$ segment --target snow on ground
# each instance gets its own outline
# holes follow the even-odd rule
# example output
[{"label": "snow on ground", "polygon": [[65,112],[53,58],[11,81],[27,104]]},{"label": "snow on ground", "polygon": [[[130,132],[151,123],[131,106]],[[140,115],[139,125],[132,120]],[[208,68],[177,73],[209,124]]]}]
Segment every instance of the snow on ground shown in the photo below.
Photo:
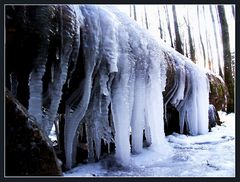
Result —
[{"label": "snow on ground", "polygon": [[196,136],[188,136],[175,133],[166,137],[171,149],[159,151],[150,147],[149,148],[145,148],[141,154],[131,156],[131,165],[127,167],[121,167],[114,165],[111,161],[112,157],[111,156],[96,163],[82,164],[64,173],[64,177],[85,177],[102,176],[106,177],[127,176],[144,177],[148,176],[163,177],[172,177],[176,176],[189,177],[235,177],[235,114],[233,113],[227,115],[223,112],[219,112],[219,116],[224,123],[220,126],[214,127],[208,134]]}]

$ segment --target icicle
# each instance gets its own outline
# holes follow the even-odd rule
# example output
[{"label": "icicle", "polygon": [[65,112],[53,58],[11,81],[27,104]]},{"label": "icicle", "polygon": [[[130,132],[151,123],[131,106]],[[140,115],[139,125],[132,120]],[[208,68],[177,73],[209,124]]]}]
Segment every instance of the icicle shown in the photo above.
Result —
[{"label": "icicle", "polygon": [[[131,110],[130,106],[129,97],[131,87],[128,86],[130,74],[131,74],[131,68],[129,65],[129,60],[127,56],[127,51],[122,51],[119,55],[119,60],[118,64],[118,68],[120,72],[117,73],[113,81],[112,88],[111,99],[112,101],[111,108],[113,119],[115,130],[115,140],[116,152],[115,156],[118,162],[124,165],[128,165],[130,161],[130,145],[129,141],[130,129],[130,122],[131,118],[130,114]],[[120,47],[125,48],[121,46],[127,44],[128,36],[127,31],[126,33],[123,29],[119,35]]]},{"label": "icicle", "polygon": [[[75,12],[75,8],[72,6],[59,6],[60,16],[60,23],[59,28],[61,40],[60,51],[57,48],[56,54],[56,58],[58,62],[54,63],[54,72],[52,80],[53,81],[49,87],[49,91],[51,95],[50,97],[51,101],[48,109],[49,111],[49,115],[44,122],[45,130],[49,133],[52,127],[54,121],[56,117],[57,112],[60,102],[62,94],[62,89],[67,77],[68,68],[70,61],[77,62],[78,54],[74,52],[78,52],[80,45],[80,29],[81,17]],[[63,18],[63,13],[64,15],[65,18]]]},{"label": "icicle", "polygon": [[[80,6],[82,14],[85,18],[85,25],[83,33],[83,42],[85,61],[84,60],[85,66],[85,74],[86,72],[85,78],[82,83],[80,83],[79,87],[66,102],[66,118],[67,122],[65,124],[65,132],[66,130],[65,139],[66,167],[70,169],[72,165],[72,161],[73,155],[72,151],[74,146],[73,147],[73,142],[77,128],[79,124],[83,118],[87,109],[90,99],[91,88],[92,84],[92,75],[96,64],[97,58],[99,51],[99,37],[100,37],[98,29],[99,25],[99,18],[96,9],[94,12],[93,8],[97,9],[96,7],[90,6]],[[83,94],[79,100],[78,96],[81,90],[83,91]],[[92,7],[92,10],[92,11],[87,10]],[[71,109],[74,111],[70,114]]]},{"label": "icicle", "polygon": [[132,133],[132,149],[133,153],[141,153],[143,145],[143,137],[142,139],[144,126],[145,104],[145,81],[144,77],[142,78],[136,79],[135,88],[135,92],[134,105],[132,113],[132,121],[131,125]]},{"label": "icicle", "polygon": [[162,55],[158,55],[155,51],[156,47],[152,45],[148,47],[149,51],[149,64],[148,75],[149,77],[148,82],[146,88],[147,88],[146,93],[148,93],[148,96],[146,100],[146,111],[147,121],[150,128],[151,136],[151,142],[153,147],[158,147],[162,144],[165,139],[164,131],[163,110],[162,86],[162,82],[160,76],[160,70],[161,70],[160,66],[161,56],[164,56]]},{"label": "icicle", "polygon": [[[37,65],[30,74],[29,79],[29,88],[30,94],[29,103],[29,107],[28,111],[30,115],[33,115],[36,119],[40,126],[42,126],[42,84],[42,78],[44,74],[45,70],[45,66],[47,53],[48,52],[44,49],[48,46],[42,46],[44,47],[37,59],[36,62],[38,63]],[[43,59],[41,58],[44,57]]]},{"label": "icicle", "polygon": [[42,122],[42,115],[43,117],[42,108],[42,89],[43,91],[42,79],[45,72],[45,66],[47,62],[48,54],[49,39],[51,31],[51,22],[52,14],[54,11],[55,7],[44,7],[44,6],[36,9],[36,14],[34,18],[35,18],[32,25],[34,29],[40,38],[40,42],[38,43],[39,47],[38,46],[37,54],[34,60],[33,67],[32,71],[29,76],[29,90],[30,94],[29,103],[29,109],[28,107],[29,114],[34,116],[39,124],[44,128],[44,124]]},{"label": "icicle", "polygon": [[175,65],[176,69],[175,80],[178,82],[177,85],[178,88],[176,92],[174,92],[170,99],[170,103],[174,105],[179,112],[179,116],[180,132],[182,133],[184,128],[184,124],[187,124],[188,130],[191,135],[205,134],[208,130],[208,113],[207,107],[208,109],[208,104],[209,84],[204,71],[194,64],[189,60],[178,53],[173,52],[168,49],[169,48],[165,48],[169,53],[171,52],[171,59],[175,61],[176,67]]},{"label": "icicle", "polygon": [[145,119],[145,104],[146,92],[145,94],[146,88],[146,81],[147,73],[146,75],[147,63],[146,64],[147,56],[147,48],[146,41],[143,36],[143,39],[139,39],[139,44],[137,47],[133,47],[133,49],[137,52],[135,56],[137,57],[135,69],[134,71],[135,73],[134,93],[133,98],[134,98],[131,122],[132,140],[132,152],[135,153],[140,153],[142,152],[143,144],[143,134]]},{"label": "icicle", "polygon": [[144,129],[145,133],[146,141],[146,146],[150,146],[152,144],[151,141],[152,141],[151,136],[150,128],[149,123],[148,124],[146,117],[146,113],[145,115],[145,121],[144,125],[145,131]]},{"label": "icicle", "polygon": [[208,110],[205,108],[208,104],[209,106],[209,91],[210,87],[209,85],[209,81],[207,78],[206,74],[204,72],[200,72],[199,74],[198,81],[199,79],[197,90],[198,90],[197,94],[198,96],[198,100],[197,98],[198,103],[197,104],[199,109],[198,110],[198,127],[199,129],[198,134],[206,134],[208,131]]},{"label": "icicle", "polygon": [[174,104],[172,105],[177,106],[182,99],[183,101],[184,96],[185,82],[185,69],[183,64],[183,66],[179,65],[181,66],[175,65],[177,66],[176,70],[177,68],[176,76],[174,77],[176,77],[178,81],[178,85],[177,90],[175,93],[174,97],[171,101],[171,104]]},{"label": "icicle", "polygon": [[[121,75],[120,77],[117,73],[114,80],[118,81],[118,85],[114,84],[113,90],[117,92],[112,92],[113,118],[115,129],[116,158],[121,164],[129,164],[129,143],[128,139],[129,135],[129,123],[128,119],[131,118],[131,127],[133,138],[133,147],[132,145],[133,152],[141,152],[142,145],[142,130],[145,129],[145,136],[147,141],[147,145],[151,144],[153,148],[158,150],[160,147],[164,148],[167,146],[163,129],[163,110],[162,91],[164,90],[166,81],[166,68],[164,59],[162,53],[158,48],[158,44],[143,30],[139,29],[137,25],[113,9],[113,11],[117,16],[123,25],[118,27],[127,27],[119,30],[119,41],[120,52],[119,55],[119,60],[118,68]],[[122,66],[125,65],[126,57],[121,57],[126,55],[127,52],[128,68]],[[141,70],[140,73],[146,72],[146,76],[141,77],[141,74],[135,72]],[[136,110],[144,111],[138,116]],[[129,78],[128,85],[125,81],[125,76]],[[124,99],[120,100],[120,95],[124,95]],[[125,30],[128,36],[127,38],[124,34]],[[140,44],[143,48],[138,48]],[[146,97],[144,99],[144,93],[146,93]],[[130,89],[122,89],[127,87]],[[115,102],[117,102],[117,106],[115,106]],[[125,116],[122,115],[123,111]],[[144,64],[148,64],[145,67]],[[119,123],[121,120],[121,126]],[[125,96],[126,99],[124,103]]]},{"label": "icicle", "polygon": [[88,161],[90,162],[94,162],[94,153],[93,138],[93,126],[90,124],[86,124],[87,139],[88,149]]}]

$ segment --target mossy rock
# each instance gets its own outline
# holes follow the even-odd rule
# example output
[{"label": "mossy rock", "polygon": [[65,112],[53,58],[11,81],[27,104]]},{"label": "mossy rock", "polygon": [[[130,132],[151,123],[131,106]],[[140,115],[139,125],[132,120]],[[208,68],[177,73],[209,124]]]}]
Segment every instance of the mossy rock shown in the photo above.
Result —
[{"label": "mossy rock", "polygon": [[207,76],[209,80],[210,88],[209,99],[209,103],[214,105],[217,111],[221,110],[225,110],[225,109],[227,105],[227,99],[228,91],[226,85],[222,79],[217,75],[213,74],[215,73],[208,72],[207,75]]}]

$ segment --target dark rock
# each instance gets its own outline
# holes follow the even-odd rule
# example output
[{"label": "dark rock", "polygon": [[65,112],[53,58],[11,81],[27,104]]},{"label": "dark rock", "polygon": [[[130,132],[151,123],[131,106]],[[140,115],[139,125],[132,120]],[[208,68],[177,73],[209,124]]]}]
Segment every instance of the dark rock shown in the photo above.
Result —
[{"label": "dark rock", "polygon": [[60,166],[60,162],[57,158],[51,142],[44,134],[39,128],[34,119],[29,116],[26,110],[12,95],[7,89],[6,92],[6,123],[5,127],[6,135],[6,150],[5,148],[6,156],[6,176],[21,176],[25,175],[32,176],[58,176],[62,175],[61,167]]},{"label": "dark rock", "polygon": [[210,103],[208,112],[209,124],[209,131],[211,131],[211,128],[216,126],[216,124],[219,125],[221,125],[221,122],[218,114],[215,107],[213,107],[215,106],[211,104]]}]

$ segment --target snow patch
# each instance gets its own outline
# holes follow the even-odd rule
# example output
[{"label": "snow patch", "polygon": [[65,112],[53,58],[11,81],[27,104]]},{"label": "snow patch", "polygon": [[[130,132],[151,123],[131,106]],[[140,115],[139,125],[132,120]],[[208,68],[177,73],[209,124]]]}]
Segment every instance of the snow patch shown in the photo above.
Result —
[{"label": "snow patch", "polygon": [[169,142],[171,149],[165,152],[160,150],[158,151],[152,150],[151,147],[142,149],[141,155],[131,155],[130,158],[131,164],[126,168],[106,168],[103,164],[104,162],[93,163],[93,164],[82,165],[64,173],[64,176],[72,177],[81,176],[86,176],[90,177],[97,176],[122,176],[120,177],[129,176],[133,177],[136,176],[151,177],[149,176],[162,177],[235,177],[235,114],[233,113],[227,115],[223,112],[218,112],[222,122],[225,121],[222,125],[212,128],[212,131],[204,135],[194,136],[190,136],[174,133],[166,138]]}]

